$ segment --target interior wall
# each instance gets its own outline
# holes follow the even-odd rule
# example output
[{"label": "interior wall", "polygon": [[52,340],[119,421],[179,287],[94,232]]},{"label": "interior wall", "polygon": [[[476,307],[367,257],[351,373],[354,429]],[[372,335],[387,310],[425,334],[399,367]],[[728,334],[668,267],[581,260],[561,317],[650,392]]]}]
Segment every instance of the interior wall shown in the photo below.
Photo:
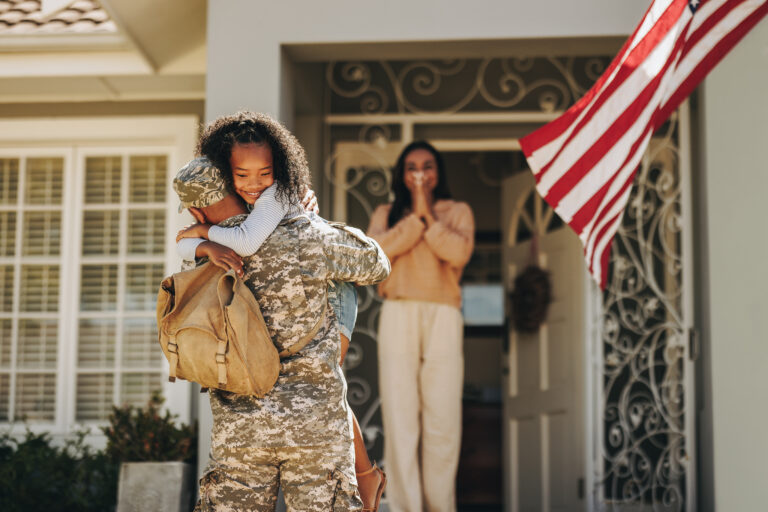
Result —
[{"label": "interior wall", "polygon": [[768,380],[765,375],[768,364],[768,296],[768,266],[765,261],[768,250],[764,208],[768,179],[765,154],[765,135],[768,130],[768,103],[765,92],[768,87],[768,22],[760,24],[719,64],[706,81],[701,100],[704,115],[702,155],[703,159],[706,245],[706,268],[702,269],[709,291],[701,326],[709,358],[711,389],[714,503],[701,503],[702,510],[762,510],[768,502],[768,471],[765,464],[768,454],[765,427],[768,422]]}]

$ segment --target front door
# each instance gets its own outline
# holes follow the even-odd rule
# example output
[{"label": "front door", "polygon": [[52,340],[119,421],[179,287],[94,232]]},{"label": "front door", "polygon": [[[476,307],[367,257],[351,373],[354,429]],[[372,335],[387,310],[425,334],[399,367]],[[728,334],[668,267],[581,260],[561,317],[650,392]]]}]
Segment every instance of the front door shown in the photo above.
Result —
[{"label": "front door", "polygon": [[513,290],[515,277],[530,264],[535,263],[549,272],[552,294],[547,317],[536,333],[527,334],[517,331],[510,316],[507,355],[502,371],[505,376],[502,386],[505,448],[505,501],[509,511],[586,511],[585,491],[586,463],[585,445],[586,369],[586,307],[588,280],[579,239],[537,195],[531,173],[525,171],[505,179],[503,185],[503,267],[507,293]]}]

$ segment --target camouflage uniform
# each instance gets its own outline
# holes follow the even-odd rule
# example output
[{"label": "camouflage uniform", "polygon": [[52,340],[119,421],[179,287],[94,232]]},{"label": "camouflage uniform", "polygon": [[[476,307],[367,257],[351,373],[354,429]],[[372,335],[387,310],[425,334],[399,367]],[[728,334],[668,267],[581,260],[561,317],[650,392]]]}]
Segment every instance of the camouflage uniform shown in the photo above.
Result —
[{"label": "camouflage uniform", "polygon": [[[243,510],[272,511],[275,507],[278,486],[282,487],[289,511],[360,510],[362,506],[357,490],[352,439],[351,412],[346,399],[346,382],[339,364],[340,340],[336,319],[327,304],[327,284],[330,279],[356,282],[362,285],[378,283],[389,275],[389,262],[378,244],[354,228],[326,223],[310,213],[282,221],[256,254],[244,258],[245,282],[259,302],[266,324],[279,351],[290,349],[323,318],[320,330],[309,344],[295,354],[282,360],[280,376],[273,390],[262,399],[215,390],[209,394],[214,421],[212,432],[210,460],[201,482],[198,510]],[[221,224],[229,226],[241,222],[246,216],[237,216]]]}]

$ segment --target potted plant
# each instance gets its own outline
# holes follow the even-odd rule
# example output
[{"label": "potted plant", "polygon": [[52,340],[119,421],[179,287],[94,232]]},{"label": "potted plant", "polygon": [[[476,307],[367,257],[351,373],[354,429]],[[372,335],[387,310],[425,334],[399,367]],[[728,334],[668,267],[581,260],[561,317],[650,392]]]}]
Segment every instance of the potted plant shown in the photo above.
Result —
[{"label": "potted plant", "polygon": [[176,425],[176,416],[167,411],[161,414],[163,399],[159,392],[154,394],[144,409],[129,405],[114,407],[109,418],[109,426],[101,428],[107,438],[106,455],[120,465],[117,512],[155,510],[189,512],[193,488],[193,466],[196,444],[196,434],[193,427],[183,424]]}]

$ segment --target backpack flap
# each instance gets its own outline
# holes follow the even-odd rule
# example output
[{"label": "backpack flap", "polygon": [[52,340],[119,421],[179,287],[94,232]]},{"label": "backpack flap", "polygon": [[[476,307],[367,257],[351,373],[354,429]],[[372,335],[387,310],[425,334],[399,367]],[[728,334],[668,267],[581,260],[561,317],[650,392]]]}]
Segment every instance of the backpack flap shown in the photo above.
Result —
[{"label": "backpack flap", "polygon": [[280,366],[277,350],[268,331],[258,303],[252,293],[231,270],[219,279],[218,291],[220,303],[224,311],[225,322],[229,344],[228,370],[231,383],[226,389],[233,392],[261,397],[271,390],[278,378]]}]

